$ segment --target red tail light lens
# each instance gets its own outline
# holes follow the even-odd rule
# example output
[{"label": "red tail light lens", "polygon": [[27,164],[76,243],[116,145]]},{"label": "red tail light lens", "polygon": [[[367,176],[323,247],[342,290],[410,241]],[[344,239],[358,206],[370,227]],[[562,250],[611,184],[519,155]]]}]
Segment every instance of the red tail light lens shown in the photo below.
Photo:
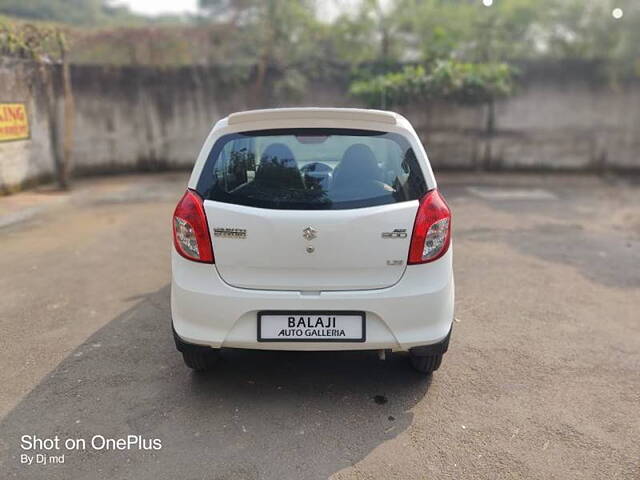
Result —
[{"label": "red tail light lens", "polygon": [[419,264],[431,262],[443,256],[448,250],[451,239],[451,212],[439,190],[435,189],[426,194],[421,200],[416,217],[411,241],[408,264]]},{"label": "red tail light lens", "polygon": [[197,193],[191,190],[187,190],[179,202],[175,210],[173,218],[173,237],[176,250],[184,257],[190,260],[206,263],[214,263],[214,259],[210,236],[202,199]]}]

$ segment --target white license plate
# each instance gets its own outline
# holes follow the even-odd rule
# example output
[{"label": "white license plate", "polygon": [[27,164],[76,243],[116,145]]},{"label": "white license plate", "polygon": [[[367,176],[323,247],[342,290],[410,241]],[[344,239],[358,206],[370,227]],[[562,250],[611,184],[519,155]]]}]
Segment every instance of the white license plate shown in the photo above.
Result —
[{"label": "white license plate", "polygon": [[305,312],[264,311],[258,313],[258,326],[257,339],[261,342],[288,342],[292,341],[305,342],[365,342],[365,312]]}]

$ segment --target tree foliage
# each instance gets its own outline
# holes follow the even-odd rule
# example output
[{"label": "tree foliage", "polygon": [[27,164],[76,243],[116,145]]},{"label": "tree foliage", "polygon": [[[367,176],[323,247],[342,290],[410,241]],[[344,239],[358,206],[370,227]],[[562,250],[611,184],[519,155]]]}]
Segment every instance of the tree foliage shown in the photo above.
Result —
[{"label": "tree foliage", "polygon": [[113,6],[104,0],[0,0],[0,13],[7,15],[24,19],[60,22],[81,25],[94,25],[116,23],[136,18],[126,7]]},{"label": "tree foliage", "polygon": [[[346,61],[365,61],[380,60],[386,50],[396,62],[421,62],[425,64],[449,58],[467,62],[519,62],[525,60],[598,60],[628,74],[640,72],[640,6],[637,0],[494,0],[492,7],[485,7],[480,0],[365,0],[360,5],[385,5],[384,18],[386,37],[380,34],[382,28],[375,23],[381,16],[373,14],[379,7],[343,14],[335,22],[336,40],[349,48],[338,49],[339,59]],[[613,8],[622,8],[624,17],[616,20],[612,15]]]},{"label": "tree foliage", "polygon": [[60,60],[64,49],[66,50],[67,43],[65,33],[58,28],[43,26],[37,26],[27,23],[3,22],[0,18],[0,56],[26,59],[40,61]]},{"label": "tree foliage", "polygon": [[[523,61],[551,60],[555,61],[574,60],[587,61],[603,65],[611,79],[640,75],[640,3],[636,0],[494,0],[492,7],[484,7],[481,0],[351,0],[347,2],[333,2],[335,16],[320,18],[322,0],[200,0],[201,14],[180,23],[140,23],[140,18],[107,0],[0,0],[0,14],[32,19],[42,19],[73,25],[69,33],[72,61],[151,65],[232,64],[254,69],[257,74],[256,91],[268,88],[285,96],[303,92],[310,77],[338,72],[358,71],[373,76],[400,71],[405,64],[423,65],[427,72],[433,72],[439,63],[448,61],[460,64],[517,64]],[[611,14],[615,6],[625,11],[622,19],[615,19]]]},{"label": "tree foliage", "polygon": [[350,93],[364,101],[368,106],[386,108],[396,105],[402,105],[417,101],[425,101],[444,100],[467,105],[472,104],[487,103],[495,99],[511,94],[514,88],[514,70],[506,64],[476,63],[467,63],[450,60],[436,62],[432,69],[428,71],[422,66],[407,66],[401,71],[378,76],[365,80],[358,80],[351,84]]},{"label": "tree foliage", "polygon": [[326,61],[335,55],[330,37],[330,26],[319,21],[315,13],[314,2],[310,0],[200,0],[200,5],[210,17],[209,21],[216,25],[225,25],[227,29],[226,43],[234,46],[230,53],[234,62],[255,64],[256,68],[254,91],[255,97],[263,97],[266,86],[266,78],[269,72],[273,82],[269,87],[274,94],[283,99],[302,94],[305,90],[308,77],[321,75],[330,64]]}]

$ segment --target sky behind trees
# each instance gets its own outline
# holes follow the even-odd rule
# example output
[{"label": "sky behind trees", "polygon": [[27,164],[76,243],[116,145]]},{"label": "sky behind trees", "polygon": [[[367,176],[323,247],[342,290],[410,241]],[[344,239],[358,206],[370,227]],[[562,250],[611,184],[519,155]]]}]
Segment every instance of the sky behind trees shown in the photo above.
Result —
[{"label": "sky behind trees", "polygon": [[198,0],[116,0],[111,3],[127,6],[134,12],[148,15],[169,14],[196,13],[198,8]]},{"label": "sky behind trees", "polygon": [[[126,6],[134,12],[146,15],[173,14],[192,14],[197,13],[198,9],[199,0],[113,0],[111,4]],[[319,17],[331,20],[340,14],[341,11],[353,9],[357,5],[357,0],[319,0],[316,5]],[[384,0],[380,3],[389,3]]]}]

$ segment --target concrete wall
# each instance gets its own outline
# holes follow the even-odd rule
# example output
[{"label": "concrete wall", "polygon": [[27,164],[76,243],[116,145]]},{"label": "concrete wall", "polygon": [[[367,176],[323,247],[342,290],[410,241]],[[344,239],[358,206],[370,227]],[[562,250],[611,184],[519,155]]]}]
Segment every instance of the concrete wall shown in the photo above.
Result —
[{"label": "concrete wall", "polygon": [[[184,68],[165,70],[146,68],[112,68],[88,66],[77,66],[72,69],[72,80],[77,112],[74,155],[76,168],[79,172],[103,170],[178,168],[191,166],[206,136],[215,122],[231,112],[257,107],[252,104],[253,91],[246,83],[226,78],[220,68]],[[334,104],[345,105],[340,88],[325,85],[320,88],[310,87],[309,104],[328,106]],[[301,105],[299,101],[268,99],[269,106]]]},{"label": "concrete wall", "polygon": [[36,65],[29,63],[12,61],[8,62],[0,60],[0,103],[13,102],[22,102],[26,104],[31,133],[31,139],[27,140],[0,142],[0,193],[50,178],[54,163],[51,148],[44,81],[46,73],[39,70]]},{"label": "concrete wall", "polygon": [[[605,83],[595,83],[572,68],[553,72],[542,69],[522,78],[522,86],[514,97],[496,104],[496,133],[489,136],[486,132],[487,107],[468,108],[450,105],[414,105],[399,110],[416,125],[436,168],[547,169],[640,169],[640,81],[613,89]],[[163,69],[127,67],[74,66],[71,71],[76,110],[73,158],[74,171],[78,174],[139,169],[183,168],[191,165],[204,138],[215,121],[230,112],[253,107],[251,82],[235,80],[224,72],[227,67]],[[52,176],[54,162],[49,141],[45,91],[38,67],[26,62],[5,61],[0,64],[0,101],[24,101],[28,104],[32,133],[31,140],[0,143],[0,191]],[[319,106],[359,106],[345,95],[345,78],[310,82],[304,98],[268,98],[262,106],[314,105]]]},{"label": "concrete wall", "polygon": [[415,106],[401,111],[413,122],[427,148],[432,163],[439,168],[537,169],[550,170],[640,170],[640,82],[631,83],[614,88],[602,83],[596,83],[577,77],[568,78],[536,76],[524,82],[513,97],[497,103],[495,107],[496,132],[490,136],[486,135],[487,107],[468,108],[445,105],[426,107]]}]

